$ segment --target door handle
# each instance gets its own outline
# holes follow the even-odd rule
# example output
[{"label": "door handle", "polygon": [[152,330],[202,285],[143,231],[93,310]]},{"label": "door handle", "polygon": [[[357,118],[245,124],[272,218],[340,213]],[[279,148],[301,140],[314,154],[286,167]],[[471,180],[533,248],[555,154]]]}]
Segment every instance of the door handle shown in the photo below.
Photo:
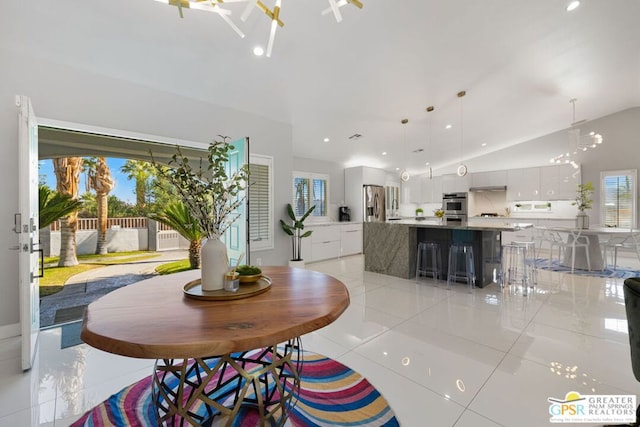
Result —
[{"label": "door handle", "polygon": [[33,252],[38,252],[39,254],[39,272],[37,277],[40,278],[44,277],[44,250],[42,249],[38,249]]},{"label": "door handle", "polygon": [[13,230],[16,234],[20,234],[21,232],[21,213],[14,213],[14,226]]}]

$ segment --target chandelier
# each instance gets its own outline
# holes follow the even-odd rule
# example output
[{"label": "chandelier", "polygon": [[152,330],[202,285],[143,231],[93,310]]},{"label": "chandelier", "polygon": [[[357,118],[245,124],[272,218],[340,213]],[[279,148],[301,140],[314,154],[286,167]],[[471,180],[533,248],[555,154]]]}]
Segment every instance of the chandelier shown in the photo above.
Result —
[{"label": "chandelier", "polygon": [[581,130],[577,126],[586,122],[585,120],[576,121],[575,108],[576,98],[574,98],[569,101],[572,105],[573,113],[573,121],[571,124],[571,128],[568,132],[568,150],[550,159],[550,163],[561,164],[570,164],[576,169],[578,168],[577,157],[580,152],[585,152],[589,149],[594,149],[603,142],[603,136],[593,131],[585,135],[581,135]]},{"label": "chandelier", "polygon": [[[239,27],[231,19],[232,11],[221,7],[222,4],[237,3],[246,2],[247,4],[240,17],[241,22],[246,22],[251,12],[254,8],[258,8],[268,17],[271,22],[269,37],[267,47],[266,56],[271,57],[273,47],[277,28],[284,26],[284,22],[280,19],[280,14],[282,7],[282,0],[276,0],[272,10],[260,0],[154,0],[162,3],[177,7],[181,18],[183,18],[183,9],[195,9],[215,13],[223,19],[242,39],[246,36]],[[342,15],[339,9],[350,4],[362,10],[363,5],[360,0],[327,0],[329,7],[321,11],[321,15],[326,15],[332,13],[339,24],[342,20]]]}]

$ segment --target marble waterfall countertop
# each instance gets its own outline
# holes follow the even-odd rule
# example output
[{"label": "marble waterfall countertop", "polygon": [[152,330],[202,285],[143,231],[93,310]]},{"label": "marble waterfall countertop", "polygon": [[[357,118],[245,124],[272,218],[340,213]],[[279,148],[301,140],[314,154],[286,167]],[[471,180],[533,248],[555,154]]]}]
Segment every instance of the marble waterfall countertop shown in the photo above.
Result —
[{"label": "marble waterfall countertop", "polygon": [[531,223],[523,222],[517,222],[512,218],[506,218],[500,223],[495,222],[491,223],[480,220],[469,219],[466,223],[461,224],[441,223],[440,221],[430,220],[422,220],[408,219],[387,221],[386,224],[423,228],[435,228],[448,229],[471,230],[482,230],[505,231],[515,231],[527,228],[531,228],[535,225]]}]

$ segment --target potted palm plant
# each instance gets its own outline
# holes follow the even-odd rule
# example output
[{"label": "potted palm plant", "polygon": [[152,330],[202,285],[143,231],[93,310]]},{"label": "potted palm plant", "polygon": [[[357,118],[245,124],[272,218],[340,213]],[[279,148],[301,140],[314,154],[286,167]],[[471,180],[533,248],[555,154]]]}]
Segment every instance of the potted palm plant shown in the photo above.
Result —
[{"label": "potted palm plant", "polygon": [[307,231],[303,233],[304,227],[304,222],[308,216],[312,213],[315,208],[315,205],[310,207],[300,218],[297,219],[291,204],[287,204],[287,213],[292,222],[291,225],[281,219],[280,222],[283,231],[292,238],[292,258],[289,262],[289,266],[294,267],[304,267],[304,262],[301,251],[301,243],[302,239],[308,237],[312,234],[311,230]]},{"label": "potted palm plant", "polygon": [[576,228],[581,229],[589,229],[589,217],[584,211],[592,208],[592,202],[593,204],[592,196],[594,192],[594,188],[592,182],[586,182],[588,183],[578,185],[577,193],[576,198],[572,205],[577,206],[579,212],[576,217]]}]

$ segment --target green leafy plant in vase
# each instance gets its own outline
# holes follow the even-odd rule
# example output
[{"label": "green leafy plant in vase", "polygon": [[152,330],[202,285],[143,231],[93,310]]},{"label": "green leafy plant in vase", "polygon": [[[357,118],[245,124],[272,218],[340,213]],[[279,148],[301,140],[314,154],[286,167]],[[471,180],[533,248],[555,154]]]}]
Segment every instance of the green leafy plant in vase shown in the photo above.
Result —
[{"label": "green leafy plant in vase", "polygon": [[593,201],[592,197],[594,192],[594,188],[592,182],[586,182],[588,183],[578,185],[577,194],[575,200],[571,205],[577,206],[579,212],[578,213],[576,219],[576,228],[581,229],[589,229],[589,217],[584,211],[592,208]]},{"label": "green leafy plant in vase", "polygon": [[235,171],[227,174],[229,155],[235,147],[227,142],[228,138],[220,135],[221,140],[216,140],[208,146],[206,158],[192,163],[176,146],[176,152],[168,162],[168,167],[157,163],[152,155],[152,163],[158,175],[165,179],[174,186],[180,200],[188,210],[192,223],[188,226],[200,229],[204,238],[200,251],[201,273],[201,286],[204,291],[211,291],[223,289],[225,273],[229,270],[226,245],[220,239],[225,232],[240,216],[237,209],[244,203],[249,173],[248,166],[244,165]]},{"label": "green leafy plant in vase", "polygon": [[416,218],[417,217],[422,217],[424,212],[422,208],[417,208],[415,211]]},{"label": "green leafy plant in vase", "polygon": [[298,262],[302,264],[303,260],[301,252],[301,243],[302,239],[308,237],[312,234],[311,230],[304,232],[304,222],[313,211],[315,209],[315,205],[310,207],[300,218],[297,219],[291,204],[287,204],[287,214],[292,222],[292,224],[289,224],[281,219],[280,223],[283,230],[286,234],[292,237],[292,259],[289,261]]}]

